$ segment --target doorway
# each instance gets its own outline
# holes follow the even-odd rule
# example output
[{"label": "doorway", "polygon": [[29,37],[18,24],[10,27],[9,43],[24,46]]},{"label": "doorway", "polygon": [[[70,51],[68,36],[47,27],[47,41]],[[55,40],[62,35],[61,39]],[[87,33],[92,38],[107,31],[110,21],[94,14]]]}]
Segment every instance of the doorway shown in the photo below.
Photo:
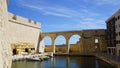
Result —
[{"label": "doorway", "polygon": [[25,52],[29,52],[27,47],[26,49],[25,47]]},{"label": "doorway", "polygon": [[17,50],[15,49],[13,49],[13,55],[16,55],[17,54]]}]

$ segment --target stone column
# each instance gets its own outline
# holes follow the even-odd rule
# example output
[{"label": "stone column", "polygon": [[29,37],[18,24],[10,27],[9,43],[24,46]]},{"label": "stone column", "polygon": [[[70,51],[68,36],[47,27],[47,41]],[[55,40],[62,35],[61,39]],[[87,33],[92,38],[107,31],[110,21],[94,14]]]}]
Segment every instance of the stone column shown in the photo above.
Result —
[{"label": "stone column", "polygon": [[68,54],[70,50],[70,48],[69,39],[66,39],[67,51]]},{"label": "stone column", "polygon": [[12,54],[11,47],[9,41],[9,29],[8,25],[9,27],[8,18],[7,4],[7,0],[0,0],[0,68],[11,68],[12,58]]},{"label": "stone column", "polygon": [[52,39],[52,48],[54,54],[55,52],[55,39]]}]

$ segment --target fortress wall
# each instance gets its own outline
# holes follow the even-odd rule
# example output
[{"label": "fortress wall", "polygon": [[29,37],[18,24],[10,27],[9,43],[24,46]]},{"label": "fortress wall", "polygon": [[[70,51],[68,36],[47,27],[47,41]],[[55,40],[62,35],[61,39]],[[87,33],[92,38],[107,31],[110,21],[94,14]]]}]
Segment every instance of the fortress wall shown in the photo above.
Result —
[{"label": "fortress wall", "polygon": [[7,31],[8,29],[8,17],[7,4],[7,0],[0,0],[0,68],[11,68],[12,59],[12,55],[9,43],[9,36]]},{"label": "fortress wall", "polygon": [[17,16],[11,13],[9,13],[9,31],[8,29],[10,36],[10,42],[11,44],[18,43],[22,43],[20,44],[25,43],[29,43],[34,44],[35,48],[37,48],[38,41],[39,35],[41,31],[40,29],[41,27],[40,28],[40,23],[27,19],[19,16]]},{"label": "fortress wall", "polygon": [[26,18],[12,14],[13,13],[8,13],[9,17],[9,20],[15,21],[17,23],[26,25],[38,28],[41,28],[40,23]]}]

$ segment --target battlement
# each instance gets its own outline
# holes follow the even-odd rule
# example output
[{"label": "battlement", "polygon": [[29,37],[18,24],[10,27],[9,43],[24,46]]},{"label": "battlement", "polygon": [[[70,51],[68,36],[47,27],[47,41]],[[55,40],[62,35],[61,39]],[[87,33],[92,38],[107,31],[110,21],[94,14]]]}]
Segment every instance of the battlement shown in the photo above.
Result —
[{"label": "battlement", "polygon": [[30,19],[25,18],[17,15],[15,15],[9,12],[8,14],[9,18],[9,21],[15,23],[23,25],[32,27],[37,28],[41,29],[39,28],[41,28],[41,24],[38,22],[34,21]]}]

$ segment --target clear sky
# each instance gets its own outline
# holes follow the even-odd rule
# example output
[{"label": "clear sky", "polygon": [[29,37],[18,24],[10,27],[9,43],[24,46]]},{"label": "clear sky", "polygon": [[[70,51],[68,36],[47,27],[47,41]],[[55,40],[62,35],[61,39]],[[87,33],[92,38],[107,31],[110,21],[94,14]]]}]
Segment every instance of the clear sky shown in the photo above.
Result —
[{"label": "clear sky", "polygon": [[43,32],[60,31],[76,30],[91,29],[106,29],[105,21],[108,18],[120,8],[120,1],[118,0],[9,0],[9,2],[8,11],[14,13],[14,14],[22,16],[36,21],[40,22],[42,26],[42,30]]},{"label": "clear sky", "polygon": [[118,0],[9,0],[9,6],[8,10],[13,13],[27,18],[35,20],[39,22],[41,22],[42,26],[42,30],[43,32],[54,31],[74,30],[92,29],[104,29],[106,28],[105,21],[106,19],[119,9],[120,5],[120,1]]}]

